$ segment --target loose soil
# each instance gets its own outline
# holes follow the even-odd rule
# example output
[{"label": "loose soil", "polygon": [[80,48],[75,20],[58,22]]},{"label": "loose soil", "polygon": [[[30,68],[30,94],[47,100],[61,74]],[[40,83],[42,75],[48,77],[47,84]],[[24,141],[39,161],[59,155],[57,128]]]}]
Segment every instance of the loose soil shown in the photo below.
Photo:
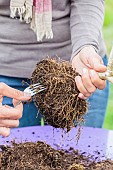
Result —
[{"label": "loose soil", "polygon": [[113,170],[113,161],[109,160],[98,162],[95,161],[95,160],[78,153],[79,152],[72,149],[74,148],[70,148],[68,151],[60,150],[56,150],[54,149],[49,145],[43,142],[31,143],[33,142],[27,142],[23,144],[13,144],[13,147],[9,147],[1,146],[0,148],[2,149],[1,156],[1,160],[0,169],[3,170]]},{"label": "loose soil", "polygon": [[[56,61],[58,60],[48,58],[41,61],[37,64],[36,68],[33,73],[31,79],[31,84],[39,83],[43,85],[46,89],[43,91],[35,95],[34,98],[35,103],[39,110],[43,115],[47,123],[53,127],[58,128],[67,129],[67,132],[71,130],[71,128],[76,126],[84,121],[83,117],[87,110],[88,106],[87,101],[78,98],[79,90],[78,90],[75,82],[75,78],[78,74],[72,67],[70,63],[65,61]],[[13,143],[13,147],[4,146],[0,146],[1,150],[0,157],[1,157],[0,162],[0,169],[3,170],[113,170],[113,161],[109,160],[98,162],[92,157],[92,159],[85,155],[78,152],[71,148],[68,151],[64,150],[54,149],[49,145],[43,142],[36,142],[38,143],[27,142],[23,144],[19,144]],[[35,89],[38,90],[40,89]]]},{"label": "loose soil", "polygon": [[70,63],[66,61],[57,60],[49,58],[47,58],[37,63],[36,68],[33,73],[31,79],[31,84],[39,83],[45,87],[46,89],[43,91],[35,95],[34,98],[35,103],[39,110],[45,118],[45,122],[50,125],[56,128],[60,128],[64,129],[64,127],[68,131],[73,127],[74,127],[84,121],[83,117],[87,110],[88,106],[86,101],[79,98],[78,99],[79,90],[78,90],[75,82],[75,78],[78,74],[72,67]]}]

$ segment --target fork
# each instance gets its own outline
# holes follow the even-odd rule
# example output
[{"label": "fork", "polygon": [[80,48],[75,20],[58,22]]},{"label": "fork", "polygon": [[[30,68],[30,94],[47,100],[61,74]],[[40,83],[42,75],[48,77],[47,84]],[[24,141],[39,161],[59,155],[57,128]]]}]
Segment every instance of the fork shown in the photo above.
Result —
[{"label": "fork", "polygon": [[33,84],[27,87],[24,91],[26,93],[30,93],[31,95],[31,97],[37,94],[38,93],[39,93],[46,89],[46,88],[41,85],[40,83],[35,83],[37,84]]},{"label": "fork", "polygon": [[[29,93],[31,96],[32,97],[38,93],[39,93],[45,90],[46,88],[41,85],[40,83],[35,83],[37,84],[33,84],[29,86],[26,88],[25,88],[24,92],[27,93]],[[16,105],[16,106],[20,104],[21,103],[23,103],[23,101],[19,101]]]}]

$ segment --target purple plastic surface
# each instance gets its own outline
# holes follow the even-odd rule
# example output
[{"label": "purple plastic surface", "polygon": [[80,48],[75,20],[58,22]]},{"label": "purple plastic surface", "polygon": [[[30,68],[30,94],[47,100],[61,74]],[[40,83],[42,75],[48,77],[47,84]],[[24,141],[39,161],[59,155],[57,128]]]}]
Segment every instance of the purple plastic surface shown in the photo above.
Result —
[{"label": "purple plastic surface", "polygon": [[44,141],[56,149],[64,148],[62,149],[68,149],[71,147],[80,151],[81,153],[93,155],[95,158],[97,157],[101,159],[104,159],[109,158],[113,160],[113,131],[106,130],[102,129],[95,128],[83,127],[81,129],[81,135],[77,145],[76,139],[77,129],[78,128],[73,128],[68,134],[64,134],[66,133],[60,129],[56,129],[51,127],[52,126],[32,126],[34,127],[19,128],[13,129],[11,130],[11,134],[9,137],[3,138],[5,137],[0,137],[0,145],[4,144],[5,145],[9,145],[10,143],[10,141],[14,141],[18,143],[23,142],[29,141],[33,142],[40,141]]}]

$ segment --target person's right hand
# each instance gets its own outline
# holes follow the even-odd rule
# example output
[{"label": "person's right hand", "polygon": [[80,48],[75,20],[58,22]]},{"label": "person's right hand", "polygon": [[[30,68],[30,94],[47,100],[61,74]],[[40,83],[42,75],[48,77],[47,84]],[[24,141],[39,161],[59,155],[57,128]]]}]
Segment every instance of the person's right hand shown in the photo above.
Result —
[{"label": "person's right hand", "polygon": [[89,97],[95,92],[97,88],[101,90],[103,90],[106,86],[106,81],[101,79],[98,74],[98,72],[104,72],[108,69],[107,68],[103,63],[102,58],[96,53],[95,49],[91,46],[86,46],[88,47],[85,47],[73,58],[72,63],[73,68],[76,69],[76,73],[77,72],[82,76],[76,76],[75,80],[76,82],[77,88],[78,88],[80,92],[78,96],[79,97],[82,99],[85,99]]},{"label": "person's right hand", "polygon": [[[21,101],[25,101],[30,99],[31,97],[29,93],[25,93],[23,92],[10,87],[4,83],[0,83],[0,135],[5,136],[9,136],[10,134],[10,128],[14,127],[18,127],[19,125],[19,120],[22,116],[23,109],[23,105],[22,103],[18,104],[20,100]],[[3,97],[5,96],[9,97],[13,99],[13,103],[14,107],[11,107],[7,105],[2,105]]]}]

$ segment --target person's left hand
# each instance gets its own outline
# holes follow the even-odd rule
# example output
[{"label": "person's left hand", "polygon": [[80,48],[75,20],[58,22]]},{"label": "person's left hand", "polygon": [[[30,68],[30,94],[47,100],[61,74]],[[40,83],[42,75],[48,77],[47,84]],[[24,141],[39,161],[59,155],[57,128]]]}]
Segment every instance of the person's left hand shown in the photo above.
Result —
[{"label": "person's left hand", "polygon": [[105,80],[100,79],[98,73],[96,72],[105,72],[107,68],[104,66],[102,58],[96,53],[95,49],[91,46],[86,46],[88,47],[84,47],[72,60],[72,67],[82,76],[76,76],[75,79],[78,90],[80,91],[79,96],[80,98],[85,99],[89,97],[95,92],[97,88],[101,90],[105,88],[106,84]]}]

